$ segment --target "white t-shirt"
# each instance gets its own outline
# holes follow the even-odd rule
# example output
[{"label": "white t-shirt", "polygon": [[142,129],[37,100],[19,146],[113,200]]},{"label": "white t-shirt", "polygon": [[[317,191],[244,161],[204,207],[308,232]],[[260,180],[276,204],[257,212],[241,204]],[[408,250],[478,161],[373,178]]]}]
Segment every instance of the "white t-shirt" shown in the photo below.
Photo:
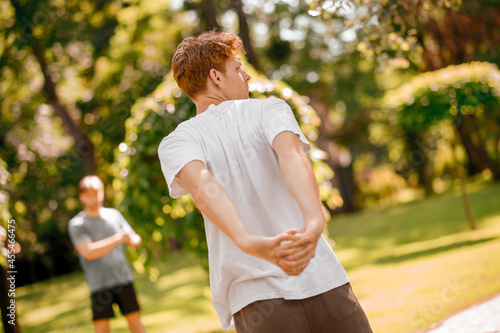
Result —
[{"label": "white t-shirt", "polygon": [[[281,132],[290,131],[298,135],[307,154],[310,147],[297,122],[289,105],[281,99],[269,98],[226,101],[216,106],[212,105],[204,112],[182,123],[162,141],[158,149],[162,170],[172,197],[177,198],[189,193],[176,174],[188,163],[194,160],[202,161],[210,172],[222,185],[234,204],[241,218],[250,232],[255,235],[272,236],[293,228],[302,229],[304,224],[299,206],[288,190],[278,164],[278,158],[272,147],[273,139]],[[350,282],[341,264],[323,237],[319,240],[315,256],[300,276],[288,276],[277,266],[263,259],[249,255],[240,250],[232,240],[204,216],[209,256],[209,272],[213,304],[224,329],[234,329],[233,314],[254,301],[274,298],[301,299],[314,296]]]}]

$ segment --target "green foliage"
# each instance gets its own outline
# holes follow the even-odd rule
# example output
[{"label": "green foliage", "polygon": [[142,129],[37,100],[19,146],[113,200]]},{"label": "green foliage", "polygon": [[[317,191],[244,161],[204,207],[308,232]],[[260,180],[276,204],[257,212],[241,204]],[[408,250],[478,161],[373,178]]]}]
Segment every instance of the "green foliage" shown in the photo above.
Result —
[{"label": "green foliage", "polygon": [[[175,129],[178,124],[196,114],[195,106],[184,93],[180,91],[172,77],[168,77],[149,97],[138,100],[132,109],[132,116],[126,121],[126,140],[120,145],[117,154],[118,163],[113,166],[117,177],[114,184],[115,190],[124,195],[116,198],[126,216],[134,223],[134,227],[145,239],[145,250],[136,257],[137,267],[141,267],[152,258],[167,253],[172,244],[180,245],[181,248],[195,251],[205,267],[207,267],[207,248],[202,217],[189,197],[185,196],[175,200],[168,196],[167,188],[157,155],[157,149],[161,139]],[[251,97],[260,98],[275,96],[286,100],[292,108],[305,134],[312,140],[317,136],[316,129],[319,120],[311,107],[306,104],[303,98],[282,82],[270,81],[256,74],[250,85]],[[314,148],[311,155],[318,180],[322,186],[321,193],[323,199],[334,206],[338,195],[328,185],[328,179],[332,176],[332,172],[321,160],[322,152]]]},{"label": "green foliage", "polygon": [[424,73],[414,77],[410,82],[395,90],[386,93],[386,105],[399,111],[398,122],[404,129],[418,132],[426,129],[446,119],[454,120],[469,115],[485,116],[489,118],[498,116],[498,108],[500,100],[500,72],[494,64],[475,62],[456,66],[450,66],[440,70]]},{"label": "green foliage", "polygon": [[[76,198],[77,192],[76,185],[83,172],[82,165],[78,155],[71,152],[53,155],[60,148],[56,143],[59,133],[53,135],[38,137],[37,145],[30,141],[30,136],[25,137],[25,143],[15,147],[10,141],[2,148],[2,156],[6,159],[0,161],[6,168],[0,171],[0,216],[2,216],[2,224],[5,228],[8,219],[14,219],[16,228],[16,241],[20,243],[22,250],[22,259],[29,261],[34,265],[17,281],[20,285],[29,283],[55,275],[71,272],[78,265],[76,256],[70,251],[61,251],[61,249],[70,249],[66,228],[67,221],[76,214],[79,208],[79,204]],[[10,139],[15,142],[17,134],[22,133],[22,125],[10,132]],[[49,122],[38,114],[35,118],[43,129],[43,122]],[[37,126],[24,123],[29,128],[37,128]],[[38,269],[34,269],[36,263],[43,263]],[[10,123],[4,118],[0,116],[0,121]],[[17,264],[22,264],[19,259]]]},{"label": "green foliage", "polygon": [[[428,174],[435,177],[440,175],[437,169],[451,177],[455,177],[455,153],[460,163],[467,165],[468,159],[464,152],[463,134],[459,135],[457,128],[468,123],[467,132],[477,142],[483,144],[493,162],[498,164],[498,138],[500,119],[500,72],[495,64],[476,62],[455,66],[450,66],[440,70],[419,74],[397,89],[387,91],[384,99],[385,113],[379,113],[389,127],[397,126],[392,130],[384,130],[392,132],[392,141],[389,137],[384,139],[389,148],[389,155],[397,170],[405,173],[426,163],[427,158],[431,163],[425,168],[431,168]],[[452,148],[461,139],[463,143],[456,152]],[[378,127],[381,123],[379,118],[379,124],[372,126],[373,131],[381,132]],[[405,145],[408,154],[402,153]],[[403,139],[404,143],[396,138]]]},{"label": "green foliage", "polygon": [[136,1],[124,3],[120,1],[37,1],[13,0],[0,3],[0,77],[0,157],[5,163],[10,176],[5,183],[0,183],[3,203],[0,209],[0,215],[11,216],[18,222],[18,240],[23,248],[23,258],[30,263],[30,271],[25,274],[26,278],[44,279],[63,270],[73,270],[78,265],[66,232],[66,224],[81,208],[78,199],[77,184],[86,172],[82,164],[81,144],[74,142],[56,113],[44,87],[44,80],[39,59],[34,56],[34,48],[38,48],[45,62],[59,102],[67,107],[69,113],[94,146],[98,168],[97,172],[106,185],[106,203],[113,199],[111,165],[115,158],[114,151],[117,145],[124,140],[125,121],[130,115],[130,109],[137,99],[150,93],[161,82],[182,30],[191,25],[183,13],[171,14],[169,2]]},{"label": "green foliage", "polygon": [[356,48],[365,57],[370,59],[378,64],[380,69],[408,69],[412,62],[420,65],[422,61],[421,57],[422,37],[429,30],[424,26],[432,19],[441,20],[447,10],[456,10],[460,8],[462,1],[458,0],[437,1],[433,0],[423,0],[418,2],[401,0],[380,1],[368,3],[362,0],[354,0],[357,11],[361,14],[348,21],[347,25],[356,30],[358,37]]}]

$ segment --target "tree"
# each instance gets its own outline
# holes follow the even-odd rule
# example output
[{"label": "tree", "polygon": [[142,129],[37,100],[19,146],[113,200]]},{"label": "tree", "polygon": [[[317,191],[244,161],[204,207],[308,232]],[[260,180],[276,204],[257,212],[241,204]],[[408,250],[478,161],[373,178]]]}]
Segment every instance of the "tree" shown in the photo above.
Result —
[{"label": "tree", "polygon": [[[48,64],[45,56],[46,48],[46,41],[42,40],[48,38],[41,33],[35,35],[33,29],[38,27],[33,24],[35,15],[42,13],[37,6],[33,6],[17,0],[10,0],[11,4],[15,11],[15,22],[11,29],[7,29],[6,38],[7,41],[10,33],[16,32],[16,44],[22,46],[29,47],[36,59],[43,75],[43,91],[48,102],[51,104],[58,115],[62,120],[65,128],[74,139],[78,154],[82,157],[85,167],[89,173],[94,173],[96,168],[93,143],[88,139],[87,135],[82,129],[79,123],[73,119],[68,109],[56,92],[56,88],[48,70],[50,64]],[[48,16],[43,19],[48,21]],[[44,12],[43,17],[48,15]]]},{"label": "tree", "polygon": [[0,66],[2,80],[0,84],[0,158],[6,162],[12,181],[4,190],[9,200],[4,208],[19,222],[18,237],[22,246],[25,260],[20,260],[25,272],[19,284],[29,283],[75,270],[78,266],[77,257],[73,254],[66,230],[67,223],[79,210],[77,183],[85,174],[96,171],[108,187],[106,201],[114,200],[109,190],[112,186],[111,166],[116,146],[124,140],[125,128],[124,123],[135,100],[150,93],[161,81],[170,60],[171,53],[179,41],[181,29],[195,24],[182,15],[173,15],[168,4],[143,1],[128,3],[99,1],[61,2],[31,2],[14,0],[2,3]]},{"label": "tree", "polygon": [[399,111],[398,116],[399,122],[404,129],[416,133],[421,133],[430,127],[445,119],[449,119],[454,126],[457,137],[462,138],[459,134],[463,127],[467,126],[468,136],[474,137],[476,144],[482,147],[492,147],[489,152],[476,147],[475,149],[482,152],[481,160],[482,166],[481,171],[488,169],[496,179],[500,179],[500,170],[499,161],[494,159],[499,157],[498,145],[494,143],[499,141],[498,133],[499,125],[499,85],[500,72],[494,64],[474,62],[456,66],[452,66],[439,70],[418,75],[409,82],[401,87],[387,93],[386,97],[387,105]]},{"label": "tree", "polygon": [[[500,9],[495,1],[472,2],[468,1],[440,1],[432,0],[410,1],[386,1],[369,3],[360,0],[354,2],[369,9],[367,15],[359,17],[350,23],[353,28],[358,27],[357,31],[360,36],[360,42],[357,47],[364,55],[380,62],[381,67],[393,69],[398,68],[407,68],[413,64],[421,71],[432,71],[452,65],[478,60],[499,63],[500,27],[498,23],[500,16]],[[468,130],[476,116],[472,115],[462,122],[454,124],[469,157],[467,169],[469,174],[474,174],[484,169],[484,164],[492,164],[485,153],[486,149],[483,145],[475,144]],[[425,162],[420,173],[425,178]],[[423,179],[422,183],[429,183],[429,179]]]},{"label": "tree", "polygon": [[[424,143],[423,138],[427,136],[432,128],[447,144],[451,149],[451,167],[456,169],[455,175],[460,179],[464,206],[472,230],[476,227],[471,211],[465,186],[465,180],[456,157],[456,150],[457,138],[463,137],[457,132],[467,124],[468,136],[472,136],[479,145],[492,147],[489,152],[485,151],[482,160],[485,166],[496,179],[500,179],[500,172],[499,161],[494,161],[499,155],[498,143],[500,139],[499,135],[500,111],[500,71],[494,64],[475,62],[446,68],[418,75],[409,82],[396,90],[388,92],[386,98],[388,107],[396,110],[398,122],[405,132],[412,134],[412,143],[415,137]],[[422,148],[436,150],[436,145],[429,147],[424,144]],[[426,156],[433,156],[427,152],[421,155]],[[431,175],[436,174],[433,169]]]},{"label": "tree", "polygon": [[231,0],[231,4],[232,8],[236,11],[238,16],[239,30],[239,35],[242,40],[244,47],[246,51],[246,56],[248,61],[256,70],[260,71],[261,69],[260,63],[255,53],[251,40],[250,29],[245,12],[244,12],[242,0]]}]

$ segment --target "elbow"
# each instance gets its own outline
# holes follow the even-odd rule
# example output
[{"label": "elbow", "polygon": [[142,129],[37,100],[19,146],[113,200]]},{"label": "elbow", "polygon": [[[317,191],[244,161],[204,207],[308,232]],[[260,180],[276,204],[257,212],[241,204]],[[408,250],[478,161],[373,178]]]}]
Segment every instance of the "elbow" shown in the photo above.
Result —
[{"label": "elbow", "polygon": [[328,217],[325,211],[323,211],[322,227],[323,232],[324,231],[327,225],[328,219]]},{"label": "elbow", "polygon": [[322,205],[320,201],[321,208],[321,212],[322,212],[320,219],[323,230],[325,228],[328,221],[328,216],[326,210]]},{"label": "elbow", "polygon": [[96,256],[91,254],[90,252],[86,252],[84,253],[80,253],[80,257],[81,256],[87,261],[93,261],[97,259],[97,257]]},{"label": "elbow", "polygon": [[308,216],[305,219],[310,226],[316,230],[323,232],[326,226],[327,222],[327,217],[324,211],[320,205],[320,211],[319,209],[315,212]]}]

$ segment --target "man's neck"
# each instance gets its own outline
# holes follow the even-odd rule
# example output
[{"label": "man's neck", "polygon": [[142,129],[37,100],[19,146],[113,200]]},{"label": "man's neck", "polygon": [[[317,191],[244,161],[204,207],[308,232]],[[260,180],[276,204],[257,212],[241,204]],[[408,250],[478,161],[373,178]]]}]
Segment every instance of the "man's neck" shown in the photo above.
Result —
[{"label": "man's neck", "polygon": [[219,98],[213,97],[205,96],[198,99],[194,102],[196,106],[196,114],[200,114],[206,111],[210,105],[214,105],[216,106],[225,101]]},{"label": "man's neck", "polygon": [[209,82],[206,91],[200,94],[193,99],[192,99],[196,107],[196,111],[198,115],[206,111],[211,104],[216,106],[229,99],[222,93],[216,89],[212,88]]},{"label": "man's neck", "polygon": [[94,217],[99,217],[100,215],[100,208],[102,207],[86,207],[85,206],[84,211],[87,216]]}]

